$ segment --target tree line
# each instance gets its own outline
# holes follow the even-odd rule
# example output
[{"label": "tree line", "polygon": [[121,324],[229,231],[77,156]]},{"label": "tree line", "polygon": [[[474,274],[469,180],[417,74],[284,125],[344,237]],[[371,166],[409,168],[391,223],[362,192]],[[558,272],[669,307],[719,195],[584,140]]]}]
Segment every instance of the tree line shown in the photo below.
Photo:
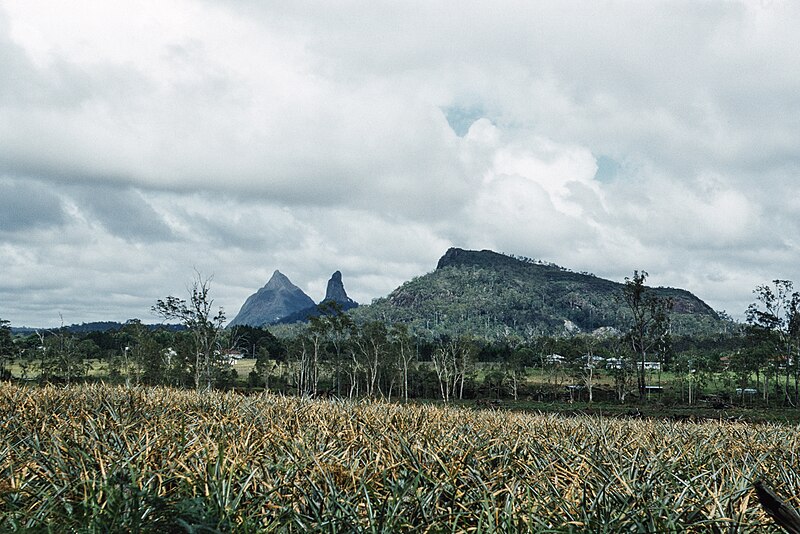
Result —
[{"label": "tree line", "polygon": [[[225,313],[212,305],[210,280],[197,275],[185,299],[171,296],[158,300],[151,310],[166,320],[180,321],[184,328],[151,328],[135,318],[116,331],[75,334],[61,328],[13,337],[7,320],[0,320],[0,376],[10,380],[12,367],[16,379],[60,383],[98,379],[121,382],[130,385],[166,385],[199,389],[242,387],[316,396],[375,397],[388,399],[439,398],[447,401],[477,397],[545,400],[576,397],[592,402],[598,395],[624,402],[635,398],[643,400],[667,378],[682,402],[695,403],[705,390],[725,391],[729,399],[800,407],[800,367],[797,356],[800,345],[800,296],[790,281],[780,280],[755,288],[756,301],[747,309],[747,322],[733,332],[707,339],[672,337],[669,320],[670,300],[655,297],[644,284],[648,273],[636,270],[621,294],[633,317],[628,330],[601,337],[588,335],[523,337],[511,330],[491,340],[465,332],[448,335],[412,332],[404,325],[374,321],[357,323],[333,303],[324,303],[320,315],[294,330],[291,336],[278,338],[267,329],[244,326],[224,329]],[[238,376],[233,363],[241,355],[256,359],[248,376]]]}]

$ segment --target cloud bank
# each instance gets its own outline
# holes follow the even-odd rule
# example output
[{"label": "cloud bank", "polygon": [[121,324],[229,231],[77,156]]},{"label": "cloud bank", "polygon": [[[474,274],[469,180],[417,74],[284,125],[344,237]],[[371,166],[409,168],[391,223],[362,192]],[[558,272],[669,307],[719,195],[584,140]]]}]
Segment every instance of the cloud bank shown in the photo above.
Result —
[{"label": "cloud bank", "polygon": [[383,295],[405,280],[431,270],[446,247],[486,248],[534,257],[620,281],[635,269],[647,269],[653,284],[685,287],[719,309],[741,317],[755,285],[777,278],[800,279],[797,263],[800,216],[800,105],[799,8],[791,2],[537,2],[287,3],[186,1],[125,3],[12,0],[0,6],[0,213],[0,316],[16,325],[40,325],[97,320],[153,319],[148,310],[157,297],[182,293],[195,268],[214,277],[214,294],[230,316],[278,268],[318,300],[332,271],[341,269],[349,294],[362,303]]}]

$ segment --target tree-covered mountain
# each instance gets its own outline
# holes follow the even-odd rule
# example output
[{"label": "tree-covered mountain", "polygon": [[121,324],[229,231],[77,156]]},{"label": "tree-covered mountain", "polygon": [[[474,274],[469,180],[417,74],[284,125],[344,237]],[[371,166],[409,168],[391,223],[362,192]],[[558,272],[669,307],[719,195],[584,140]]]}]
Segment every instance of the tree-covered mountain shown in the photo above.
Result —
[{"label": "tree-covered mountain", "polygon": [[[572,332],[592,332],[602,328],[626,330],[630,321],[630,314],[622,298],[624,284],[603,279],[587,273],[577,273],[558,266],[509,256],[486,250],[475,252],[451,247],[439,261],[436,270],[405,283],[385,297],[351,312],[358,321],[380,320],[405,323],[414,331],[429,331],[435,335],[468,333],[492,339],[513,333],[528,338],[543,334],[556,334]],[[686,290],[669,288],[649,288],[654,296],[672,299],[674,306],[671,316],[673,332],[678,335],[712,333],[721,331],[726,326],[710,306]]]}]

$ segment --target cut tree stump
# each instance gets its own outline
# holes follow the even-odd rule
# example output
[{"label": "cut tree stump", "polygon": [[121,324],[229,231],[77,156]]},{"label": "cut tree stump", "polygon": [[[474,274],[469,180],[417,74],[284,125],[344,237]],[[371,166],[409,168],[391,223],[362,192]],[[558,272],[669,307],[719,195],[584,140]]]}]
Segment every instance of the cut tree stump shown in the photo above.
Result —
[{"label": "cut tree stump", "polygon": [[781,527],[787,532],[791,534],[800,534],[800,515],[796,510],[786,503],[769,487],[768,488],[763,481],[759,480],[753,484],[762,507],[769,516]]}]

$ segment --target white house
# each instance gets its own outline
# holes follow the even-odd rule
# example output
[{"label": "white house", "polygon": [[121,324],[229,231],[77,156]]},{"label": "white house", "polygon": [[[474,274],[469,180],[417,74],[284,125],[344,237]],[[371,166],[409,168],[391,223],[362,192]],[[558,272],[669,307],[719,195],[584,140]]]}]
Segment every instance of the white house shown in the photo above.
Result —
[{"label": "white house", "polygon": [[551,354],[544,357],[545,362],[549,364],[562,364],[564,361],[564,357],[558,354]]}]

